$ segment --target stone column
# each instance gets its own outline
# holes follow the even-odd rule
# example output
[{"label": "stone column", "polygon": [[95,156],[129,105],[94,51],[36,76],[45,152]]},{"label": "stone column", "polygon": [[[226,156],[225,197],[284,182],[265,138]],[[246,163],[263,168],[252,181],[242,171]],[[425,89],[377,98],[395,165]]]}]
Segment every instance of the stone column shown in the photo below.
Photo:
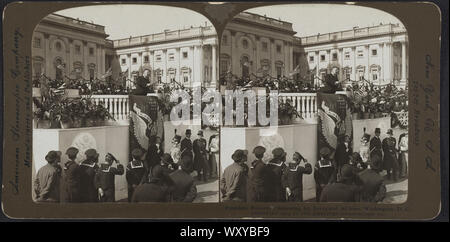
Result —
[{"label": "stone column", "polygon": [[51,69],[51,62],[50,49],[50,45],[49,34],[45,33],[44,34],[44,38],[43,42],[44,46],[44,66],[45,64],[43,72],[47,77],[50,77]]},{"label": "stone column", "polygon": [[270,58],[271,64],[270,62],[271,68],[271,76],[276,76],[275,63],[275,54],[276,48],[274,39],[270,39]]},{"label": "stone column", "polygon": [[356,57],[357,59],[356,47],[352,47],[351,49],[352,49],[353,60],[352,73],[353,79],[354,81],[360,81],[358,80],[357,80],[356,67]]},{"label": "stone column", "polygon": [[212,46],[212,71],[211,84],[214,88],[215,87],[217,86],[216,81],[217,83],[217,72],[216,74],[217,63],[216,54],[217,56],[216,50],[216,46],[214,43]]},{"label": "stone column", "polygon": [[289,70],[290,68],[289,72],[292,72],[296,66],[294,66],[294,56],[293,43],[289,43]]},{"label": "stone column", "polygon": [[370,77],[370,50],[369,45],[365,45],[365,47],[367,58],[366,66],[365,71],[365,77],[367,81],[372,81]]},{"label": "stone column", "polygon": [[342,81],[345,77],[343,73],[344,60],[343,53],[344,55],[343,50],[343,48],[339,48],[338,51],[339,52],[338,55],[339,74],[340,79],[338,80]]},{"label": "stone column", "polygon": [[379,52],[381,56],[380,56],[381,61],[380,66],[379,79],[379,83],[382,84],[383,84],[384,80],[384,50],[383,46],[384,46],[383,44],[379,44],[379,48],[380,50]]},{"label": "stone column", "polygon": [[87,41],[83,41],[82,52],[83,50],[83,69],[84,77],[85,79],[89,79],[89,75],[88,62],[89,49],[87,43]]},{"label": "stone column", "polygon": [[401,42],[401,53],[402,57],[401,70],[401,80],[402,84],[406,82],[406,44],[405,42]]}]

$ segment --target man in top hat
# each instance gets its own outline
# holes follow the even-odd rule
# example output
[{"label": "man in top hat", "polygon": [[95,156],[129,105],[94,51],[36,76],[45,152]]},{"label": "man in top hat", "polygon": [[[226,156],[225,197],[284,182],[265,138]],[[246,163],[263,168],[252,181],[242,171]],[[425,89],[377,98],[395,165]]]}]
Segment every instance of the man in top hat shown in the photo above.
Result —
[{"label": "man in top hat", "polygon": [[193,142],[194,162],[194,166],[197,172],[198,178],[198,180],[202,180],[206,182],[209,175],[209,165],[207,159],[207,151],[206,147],[207,143],[205,139],[203,137],[203,131],[199,130],[197,134],[198,138]]},{"label": "man in top hat", "polygon": [[350,137],[346,134],[338,145],[337,145],[334,157],[335,158],[337,174],[339,174],[340,170],[344,164],[348,164],[350,157],[352,153],[352,149],[350,146]]},{"label": "man in top hat", "polygon": [[248,185],[247,192],[247,202],[262,202],[266,201],[266,184],[271,181],[267,181],[268,175],[268,170],[266,164],[262,160],[263,157],[266,150],[263,146],[258,146],[254,148],[253,152],[256,158],[251,164],[249,171]]},{"label": "man in top hat", "polygon": [[[383,138],[382,146],[384,154],[383,160],[384,166],[387,172],[388,179],[392,179],[397,182],[399,175],[399,167],[397,158],[396,147],[396,140],[393,136],[393,131],[392,129],[388,129],[387,134],[389,136],[384,139]],[[393,178],[391,175],[393,172]]]},{"label": "man in top hat", "polygon": [[247,194],[246,187],[247,189],[247,176],[245,168],[241,164],[247,162],[247,150],[243,150],[237,149],[231,157],[233,159],[234,163],[228,166],[224,171],[221,180],[220,185],[222,196],[222,201],[236,201],[245,202]]},{"label": "man in top hat", "polygon": [[147,152],[145,157],[145,161],[144,165],[145,165],[147,169],[149,169],[154,166],[159,164],[160,162],[160,150],[158,146],[158,137],[154,135],[150,135],[149,140],[149,142]]},{"label": "man in top hat", "polygon": [[369,163],[368,167],[362,171],[358,173],[357,178],[357,184],[362,185],[361,189],[360,200],[362,202],[381,202],[385,198],[386,194],[386,187],[383,179],[381,175],[377,172],[380,168],[375,166],[378,164]]},{"label": "man in top hat", "polygon": [[57,151],[49,151],[45,158],[48,163],[39,169],[36,175],[34,186],[35,193],[36,195],[35,200],[38,202],[59,202],[59,171],[57,167],[59,160],[60,162],[61,152]]},{"label": "man in top hat", "polygon": [[175,202],[193,202],[197,195],[197,189],[194,183],[194,180],[190,174],[193,170],[193,164],[191,156],[184,156],[181,158],[180,165],[181,169],[177,170],[173,172],[169,175],[171,179],[174,183],[174,188],[172,192],[172,200]]},{"label": "man in top hat", "polygon": [[80,163],[80,202],[98,202],[98,194],[95,182],[95,177],[98,170],[98,159],[99,155],[95,149],[89,149],[85,151],[86,159]]},{"label": "man in top hat", "polygon": [[324,187],[330,183],[333,183],[336,179],[335,173],[336,175],[334,164],[333,166],[333,162],[330,158],[330,156],[331,150],[327,147],[322,147],[320,150],[320,160],[315,164],[314,171],[314,177],[316,185],[316,201],[319,202],[320,200],[321,194]]},{"label": "man in top hat", "polygon": [[163,169],[159,166],[153,166],[151,172],[150,180],[146,183],[141,184],[136,188],[132,198],[132,202],[136,203],[145,202],[170,202],[170,191],[168,187],[164,183],[163,179],[164,173]]},{"label": "man in top hat", "polygon": [[143,153],[141,149],[137,148],[135,148],[132,152],[132,161],[129,162],[126,168],[126,178],[128,186],[128,201],[131,202],[131,199],[135,189],[138,185],[144,182],[145,180],[146,169],[142,160]]},{"label": "man in top hat", "polygon": [[356,185],[353,184],[354,178],[354,173],[353,169],[349,166],[344,166],[341,170],[341,177],[339,181],[334,183],[331,183],[325,186],[321,194],[320,202],[359,202],[359,194],[360,188]]},{"label": "man in top hat", "polygon": [[[98,171],[96,175],[96,187],[98,191],[99,197],[100,202],[115,202],[115,175],[124,175],[124,167],[120,163],[110,152],[105,155],[105,160],[100,166]],[[111,166],[115,161],[116,167]]]},{"label": "man in top hat", "polygon": [[181,157],[186,156],[190,156],[192,159],[193,157],[193,145],[191,139],[191,130],[189,129],[188,128],[185,132],[185,137],[181,142]]},{"label": "man in top hat", "polygon": [[286,196],[282,184],[284,183],[282,182],[283,174],[286,169],[285,160],[286,162],[286,153],[283,148],[279,147],[272,150],[273,158],[267,163],[268,173],[268,180],[266,189],[267,193],[266,197],[268,202],[280,202],[285,201]]},{"label": "man in top hat", "polygon": [[74,202],[79,202],[80,196],[80,185],[81,175],[78,163],[75,161],[78,153],[80,153],[78,149],[74,147],[67,148],[66,154],[69,160],[62,165],[61,179],[60,194],[60,201],[69,203]]},{"label": "man in top hat", "polygon": [[[376,128],[375,131],[375,136],[371,139],[370,144],[370,148],[369,146],[370,152],[370,157],[371,163],[375,164],[376,166],[381,168],[381,161],[383,160],[382,143],[380,136],[381,132],[380,128]],[[379,164],[376,163],[379,162]]]}]

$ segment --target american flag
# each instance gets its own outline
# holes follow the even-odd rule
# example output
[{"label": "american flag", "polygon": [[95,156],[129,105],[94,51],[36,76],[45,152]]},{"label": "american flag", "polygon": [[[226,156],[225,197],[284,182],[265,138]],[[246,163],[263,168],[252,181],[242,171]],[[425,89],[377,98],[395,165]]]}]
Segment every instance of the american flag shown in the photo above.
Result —
[{"label": "american flag", "polygon": [[103,79],[108,78],[106,77],[112,76],[112,68],[110,67],[105,74],[104,74],[99,78]]},{"label": "american flag", "polygon": [[290,73],[289,74],[290,77],[294,76],[295,74],[299,74],[300,72],[300,65],[297,65],[294,70]]},{"label": "american flag", "polygon": [[57,96],[61,96],[65,94],[66,84],[67,83],[63,83],[62,85],[57,88],[53,90],[54,95]]}]

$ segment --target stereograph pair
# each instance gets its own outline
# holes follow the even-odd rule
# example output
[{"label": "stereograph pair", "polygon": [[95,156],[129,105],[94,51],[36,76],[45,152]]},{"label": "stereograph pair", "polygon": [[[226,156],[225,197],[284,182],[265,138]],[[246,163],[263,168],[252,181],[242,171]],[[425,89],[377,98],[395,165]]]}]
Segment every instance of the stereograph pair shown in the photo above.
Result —
[{"label": "stereograph pair", "polygon": [[[377,219],[392,216],[377,207],[396,208],[400,218],[431,218],[439,201],[439,143],[433,143],[431,153],[424,152],[431,137],[439,137],[439,129],[422,131],[425,117],[438,124],[437,109],[423,109],[423,99],[432,100],[435,108],[439,103],[439,92],[424,97],[417,84],[431,88],[440,86],[438,68],[427,78],[423,76],[424,53],[432,58],[434,67],[439,65],[439,42],[435,42],[440,24],[430,17],[429,39],[423,40],[416,34],[424,29],[411,23],[411,17],[392,4],[346,3],[311,4],[299,3],[280,4],[262,3],[129,4],[53,3],[53,10],[44,8],[45,3],[26,3],[9,7],[6,12],[5,31],[13,30],[21,34],[11,40],[5,35],[5,49],[11,46],[12,51],[5,58],[5,86],[19,85],[19,93],[5,94],[5,103],[22,110],[16,120],[22,127],[33,126],[6,147],[16,152],[12,159],[4,162],[3,191],[4,212],[20,215],[11,203],[19,197],[42,209],[21,217],[61,217],[44,213],[57,206],[62,211],[73,206],[136,209],[120,215],[126,217],[179,217],[175,211],[183,211],[183,217],[261,217],[253,206],[273,205],[277,208],[294,205],[299,207],[336,205],[355,207],[355,213],[334,214],[329,217]],[[409,196],[411,192],[427,197],[430,206],[419,209]],[[21,21],[11,15],[16,11],[29,11],[33,6],[40,13]],[[410,3],[431,17],[438,10],[424,3]],[[203,203],[206,215],[192,214],[190,203]],[[24,146],[32,148],[31,165],[23,165]],[[161,204],[171,203],[174,214],[155,212]],[[319,218],[324,217],[306,209],[295,218]],[[434,189],[410,186],[411,182],[426,179]],[[9,119],[5,119],[5,140],[9,138]],[[137,206],[149,208],[148,213],[139,214]],[[69,216],[80,217],[102,216],[81,213]],[[275,212],[263,217],[287,217]],[[375,210],[362,210],[362,206],[371,206]],[[4,110],[13,113],[13,107]],[[29,73],[22,71],[31,66]]]}]

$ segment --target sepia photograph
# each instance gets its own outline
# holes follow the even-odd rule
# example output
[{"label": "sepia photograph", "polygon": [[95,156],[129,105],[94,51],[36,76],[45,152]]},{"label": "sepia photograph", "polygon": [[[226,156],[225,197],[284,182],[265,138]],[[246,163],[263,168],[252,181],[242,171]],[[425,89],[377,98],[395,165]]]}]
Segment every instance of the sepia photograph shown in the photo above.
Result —
[{"label": "sepia photograph", "polygon": [[253,8],[240,13],[227,23],[220,42],[220,90],[223,95],[228,92],[258,92],[258,112],[262,110],[268,114],[269,103],[260,103],[261,99],[277,98],[278,125],[266,125],[251,117],[251,97],[242,103],[241,108],[236,102],[233,117],[237,118],[240,108],[244,110],[243,121],[223,126],[221,130],[221,168],[220,194],[222,202],[350,202],[403,203],[407,201],[408,186],[408,34],[406,29],[396,17],[376,9],[358,6],[327,4],[290,4]]},{"label": "sepia photograph", "polygon": [[190,93],[195,86],[205,90],[216,88],[218,55],[216,30],[207,18],[193,11],[181,8],[145,5],[127,5],[117,4],[71,8],[53,13],[45,17],[36,27],[33,34],[32,50],[33,100],[33,199],[38,202],[74,203],[81,202],[218,202],[219,137],[217,125],[204,125],[192,118],[181,125],[174,125],[170,120],[170,112],[177,102],[169,100],[171,93],[179,89]]}]

